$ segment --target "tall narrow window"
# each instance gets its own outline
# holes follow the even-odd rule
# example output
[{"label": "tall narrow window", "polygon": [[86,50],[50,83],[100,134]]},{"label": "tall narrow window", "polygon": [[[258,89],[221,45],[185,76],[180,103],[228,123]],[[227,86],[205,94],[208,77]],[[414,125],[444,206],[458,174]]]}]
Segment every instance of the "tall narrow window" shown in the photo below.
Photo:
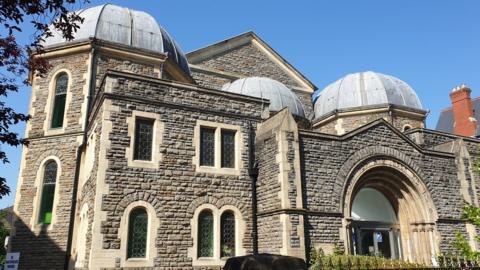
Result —
[{"label": "tall narrow window", "polygon": [[199,214],[198,229],[198,257],[213,257],[213,239],[214,235],[213,230],[213,214],[209,211],[204,211]]},{"label": "tall narrow window", "polygon": [[134,160],[141,160],[150,161],[152,158],[153,131],[154,121],[149,119],[136,119],[135,132],[134,155]]},{"label": "tall narrow window", "polygon": [[128,243],[127,258],[145,258],[146,256],[147,241],[148,221],[148,214],[144,208],[136,208],[131,211],[129,219],[128,239]]},{"label": "tall narrow window", "polygon": [[214,148],[215,140],[215,129],[209,128],[201,128],[200,137],[201,137],[200,144],[200,165],[203,166],[214,166],[215,146]]},{"label": "tall narrow window", "polygon": [[55,93],[53,105],[53,110],[51,124],[51,128],[59,128],[63,126],[64,117],[65,111],[66,99],[68,84],[68,76],[66,73],[62,73],[57,76],[55,83]]},{"label": "tall narrow window", "polygon": [[235,217],[233,213],[229,211],[222,213],[221,220],[221,257],[230,257],[235,256]]},{"label": "tall narrow window", "polygon": [[50,224],[52,219],[52,212],[54,200],[55,189],[57,174],[57,162],[53,161],[48,161],[45,165],[44,170],[43,183],[42,187],[40,208],[39,219],[39,223],[44,224]]},{"label": "tall narrow window", "polygon": [[222,167],[229,168],[234,168],[235,166],[235,131],[226,130],[222,130],[221,133],[221,163]]}]

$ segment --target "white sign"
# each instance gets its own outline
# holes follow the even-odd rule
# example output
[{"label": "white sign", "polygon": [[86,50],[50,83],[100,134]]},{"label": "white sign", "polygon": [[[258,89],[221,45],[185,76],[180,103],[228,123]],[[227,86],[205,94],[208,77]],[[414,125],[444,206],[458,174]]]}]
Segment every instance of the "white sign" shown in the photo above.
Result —
[{"label": "white sign", "polygon": [[8,270],[18,270],[19,260],[20,254],[19,252],[16,252],[12,253],[7,253],[6,257],[5,268],[3,269]]}]

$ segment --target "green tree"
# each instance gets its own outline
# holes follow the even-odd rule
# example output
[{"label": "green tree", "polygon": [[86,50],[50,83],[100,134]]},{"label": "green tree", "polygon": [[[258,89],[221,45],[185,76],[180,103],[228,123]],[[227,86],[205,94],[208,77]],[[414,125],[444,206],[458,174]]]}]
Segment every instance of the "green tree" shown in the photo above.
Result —
[{"label": "green tree", "polygon": [[[455,236],[455,240],[454,245],[458,250],[460,255],[465,257],[468,259],[475,259],[480,258],[480,252],[473,250],[468,241],[463,234],[459,231],[457,231]],[[466,203],[462,211],[462,217],[464,218],[477,227],[480,228],[480,208]],[[480,236],[476,236],[474,241],[480,241]]]},{"label": "green tree", "polygon": [[[18,92],[20,85],[29,83],[27,76],[30,70],[32,75],[41,76],[45,74],[50,67],[47,61],[41,55],[43,51],[42,42],[46,38],[52,35],[53,31],[61,33],[65,39],[71,40],[75,32],[84,20],[77,13],[68,12],[74,7],[88,2],[90,0],[0,0],[0,23],[3,28],[0,34],[0,145],[5,144],[12,146],[27,145],[27,141],[11,130],[11,126],[19,123],[28,121],[30,117],[25,114],[17,112],[12,108],[6,105],[5,100],[10,92]],[[23,28],[33,28],[33,33],[29,42],[22,44],[17,40],[16,36]],[[10,189],[6,183],[6,179],[0,176],[0,199],[10,193]],[[5,152],[0,148],[0,163],[4,164],[9,162]]]}]

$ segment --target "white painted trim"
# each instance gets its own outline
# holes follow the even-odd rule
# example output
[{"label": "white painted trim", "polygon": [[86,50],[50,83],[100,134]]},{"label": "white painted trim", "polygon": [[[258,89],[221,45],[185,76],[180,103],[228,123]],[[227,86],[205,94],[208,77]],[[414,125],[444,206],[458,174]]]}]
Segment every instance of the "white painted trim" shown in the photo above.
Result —
[{"label": "white painted trim", "polygon": [[[196,126],[194,127],[194,131],[193,144],[195,147],[195,154],[193,158],[192,162],[195,166],[196,172],[229,175],[240,175],[241,170],[243,167],[243,163],[241,158],[241,154],[243,151],[243,138],[240,126],[208,121],[201,120],[197,120]],[[215,129],[215,149],[214,166],[200,166],[200,131],[202,127],[210,128]],[[225,168],[221,167],[221,129],[235,131],[235,168]]]},{"label": "white painted trim", "polygon": [[[44,123],[44,134],[45,136],[61,134],[65,132],[66,128],[68,125],[68,118],[67,118],[69,106],[72,96],[71,89],[73,78],[72,73],[67,69],[63,68],[56,71],[51,78],[49,83],[47,100],[45,108],[45,113],[46,117]],[[51,128],[51,125],[53,114],[54,105],[56,80],[61,73],[66,73],[68,77],[68,83],[66,95],[63,124],[61,128]]]}]

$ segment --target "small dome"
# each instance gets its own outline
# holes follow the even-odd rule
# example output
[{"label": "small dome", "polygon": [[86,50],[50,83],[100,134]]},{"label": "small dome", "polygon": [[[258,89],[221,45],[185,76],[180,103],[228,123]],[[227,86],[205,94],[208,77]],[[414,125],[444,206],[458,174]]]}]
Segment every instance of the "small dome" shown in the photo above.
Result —
[{"label": "small dome", "polygon": [[[147,13],[126,8],[110,4],[105,4],[82,10],[76,12],[85,20],[74,35],[74,39],[68,42],[76,42],[83,41],[94,38],[96,39],[133,47],[159,53],[165,53],[177,63],[186,74],[190,74],[187,60],[183,52],[177,44],[165,30],[157,22],[152,16]],[[46,47],[64,45],[67,41],[63,38],[62,34],[50,26],[53,36],[47,37],[42,45]]]},{"label": "small dome", "polygon": [[272,79],[264,77],[249,77],[236,80],[235,82],[225,84],[222,88],[222,90],[234,93],[246,95],[266,99],[270,101],[269,111],[279,111],[286,107],[288,107],[291,113],[297,116],[305,117],[303,108],[301,103],[297,96],[288,88],[282,83]]},{"label": "small dome", "polygon": [[414,90],[405,82],[395,77],[370,71],[350,74],[342,78],[331,84],[321,91],[317,96],[313,95],[314,99],[315,118],[319,118],[326,114],[335,110],[375,105],[388,104],[399,105],[415,109],[422,110],[422,106],[418,97]]}]

